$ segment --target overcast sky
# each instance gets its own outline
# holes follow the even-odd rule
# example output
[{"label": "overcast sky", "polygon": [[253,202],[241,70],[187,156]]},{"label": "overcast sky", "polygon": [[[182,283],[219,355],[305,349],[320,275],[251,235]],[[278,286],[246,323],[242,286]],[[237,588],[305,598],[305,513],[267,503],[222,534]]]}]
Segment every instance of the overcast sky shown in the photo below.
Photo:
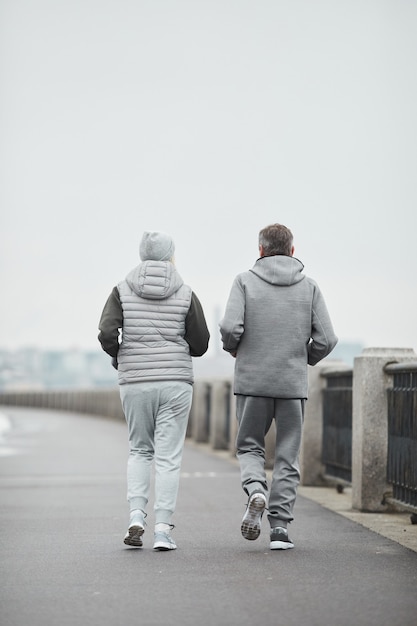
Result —
[{"label": "overcast sky", "polygon": [[359,341],[366,346],[417,348],[417,2],[405,0],[0,0],[0,202],[0,267],[1,271],[0,348],[39,347],[88,349],[98,347],[97,329],[101,311],[112,288],[139,262],[138,247],[143,230],[162,230],[174,236],[177,270],[202,300],[214,342],[218,342],[217,319],[222,314],[234,276],[252,267],[257,257],[258,230],[273,222],[283,223],[294,231],[296,254],[322,289],[340,341]]}]

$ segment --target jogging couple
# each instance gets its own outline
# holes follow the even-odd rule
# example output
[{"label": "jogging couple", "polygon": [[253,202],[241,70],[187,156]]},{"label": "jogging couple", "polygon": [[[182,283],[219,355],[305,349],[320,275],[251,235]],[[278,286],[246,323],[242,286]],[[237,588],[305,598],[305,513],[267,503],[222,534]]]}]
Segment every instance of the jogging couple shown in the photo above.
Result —
[{"label": "jogging couple", "polygon": [[[294,255],[293,235],[288,228],[280,224],[273,224],[261,230],[258,237],[259,256],[252,269],[238,275],[234,280],[220,327],[223,348],[235,358],[234,388],[238,426],[236,447],[241,473],[242,486],[249,499],[240,532],[248,540],[256,540],[260,534],[262,517],[266,509],[270,528],[270,546],[271,550],[294,548],[286,527],[291,522],[300,477],[298,463],[305,402],[308,393],[307,366],[316,364],[330,353],[337,341],[323,297],[317,284],[303,273],[303,265]],[[127,471],[127,497],[130,509],[130,521],[123,543],[135,547],[142,547],[153,463],[155,468],[154,531],[153,549],[172,550],[177,548],[172,535],[182,456],[192,398],[193,378],[192,357],[202,356],[207,351],[210,337],[201,303],[191,288],[184,283],[174,264],[174,242],[170,236],[161,232],[145,232],[140,243],[140,263],[112,291],[104,307],[99,324],[99,341],[118,371],[121,401],[127,424],[130,448]],[[276,425],[275,456],[270,486],[265,473],[265,438],[273,419]]]}]

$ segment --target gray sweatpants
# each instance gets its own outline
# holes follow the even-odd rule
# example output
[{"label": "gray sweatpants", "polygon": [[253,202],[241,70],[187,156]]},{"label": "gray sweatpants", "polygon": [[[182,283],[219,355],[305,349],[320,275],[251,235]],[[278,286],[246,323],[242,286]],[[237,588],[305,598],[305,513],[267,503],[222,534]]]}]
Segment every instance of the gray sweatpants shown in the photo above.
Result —
[{"label": "gray sweatpants", "polygon": [[140,509],[145,512],[149,499],[152,464],[155,463],[155,498],[154,502],[155,522],[171,524],[171,519],[175,509],[179,484],[181,463],[185,437],[192,397],[192,385],[178,381],[149,382],[126,384],[120,386],[120,395],[128,429],[130,450],[127,468],[127,497],[131,510]]},{"label": "gray sweatpants", "polygon": [[293,509],[300,477],[298,459],[300,450],[305,399],[282,399],[236,395],[237,418],[239,425],[236,443],[238,460],[240,465],[242,487],[248,496],[255,492],[263,492],[268,497],[268,487],[265,469],[265,438],[274,418],[276,426],[275,456],[271,484],[269,491],[268,517],[271,527],[285,526],[293,520]]}]

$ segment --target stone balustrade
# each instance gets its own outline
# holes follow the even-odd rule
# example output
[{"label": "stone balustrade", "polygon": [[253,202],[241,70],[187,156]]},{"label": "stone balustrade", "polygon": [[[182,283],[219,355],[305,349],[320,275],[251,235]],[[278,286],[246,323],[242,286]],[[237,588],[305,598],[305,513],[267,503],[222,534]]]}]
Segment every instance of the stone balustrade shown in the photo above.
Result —
[{"label": "stone balustrade", "polygon": [[[417,354],[411,349],[369,348],[354,360],[353,376],[352,455],[352,507],[361,511],[385,511],[384,496],[390,491],[386,480],[387,444],[387,390],[391,383],[391,375],[386,367],[390,363],[404,363],[417,361]],[[187,436],[196,442],[208,444],[213,450],[227,450],[234,456],[237,423],[235,415],[235,401],[232,378],[208,378],[195,380],[193,400],[187,432]],[[301,481],[303,485],[320,486],[327,483],[322,458],[323,414],[323,391],[326,385],[326,374],[335,370],[343,371],[346,367],[343,363],[329,360],[309,369],[309,398],[306,405],[303,437],[300,458]],[[65,410],[113,418],[124,419],[118,389],[106,389],[82,390],[0,392],[0,405],[23,406]],[[274,453],[275,427],[274,423],[266,438],[266,467],[272,467]]]}]

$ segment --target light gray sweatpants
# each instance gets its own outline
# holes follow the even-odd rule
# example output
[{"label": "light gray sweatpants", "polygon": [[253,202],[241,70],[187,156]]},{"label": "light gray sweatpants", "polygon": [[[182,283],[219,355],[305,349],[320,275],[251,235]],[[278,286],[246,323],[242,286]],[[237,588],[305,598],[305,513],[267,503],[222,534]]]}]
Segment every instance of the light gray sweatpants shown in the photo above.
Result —
[{"label": "light gray sweatpants", "polygon": [[152,463],[155,463],[155,498],[154,502],[155,522],[171,524],[171,519],[175,509],[179,484],[181,463],[185,437],[192,397],[192,385],[179,381],[156,381],[125,384],[120,386],[120,395],[128,429],[130,450],[127,468],[127,497],[131,510],[140,509],[145,512],[149,499]]},{"label": "light gray sweatpants", "polygon": [[268,517],[271,527],[285,526],[293,520],[293,509],[300,477],[298,456],[300,451],[305,399],[282,399],[236,395],[236,407],[239,426],[236,443],[237,447],[237,456],[240,466],[242,487],[248,496],[255,492],[263,492],[268,499],[268,487],[265,469],[265,437],[275,419],[276,431],[275,456],[271,484],[269,491]]}]

